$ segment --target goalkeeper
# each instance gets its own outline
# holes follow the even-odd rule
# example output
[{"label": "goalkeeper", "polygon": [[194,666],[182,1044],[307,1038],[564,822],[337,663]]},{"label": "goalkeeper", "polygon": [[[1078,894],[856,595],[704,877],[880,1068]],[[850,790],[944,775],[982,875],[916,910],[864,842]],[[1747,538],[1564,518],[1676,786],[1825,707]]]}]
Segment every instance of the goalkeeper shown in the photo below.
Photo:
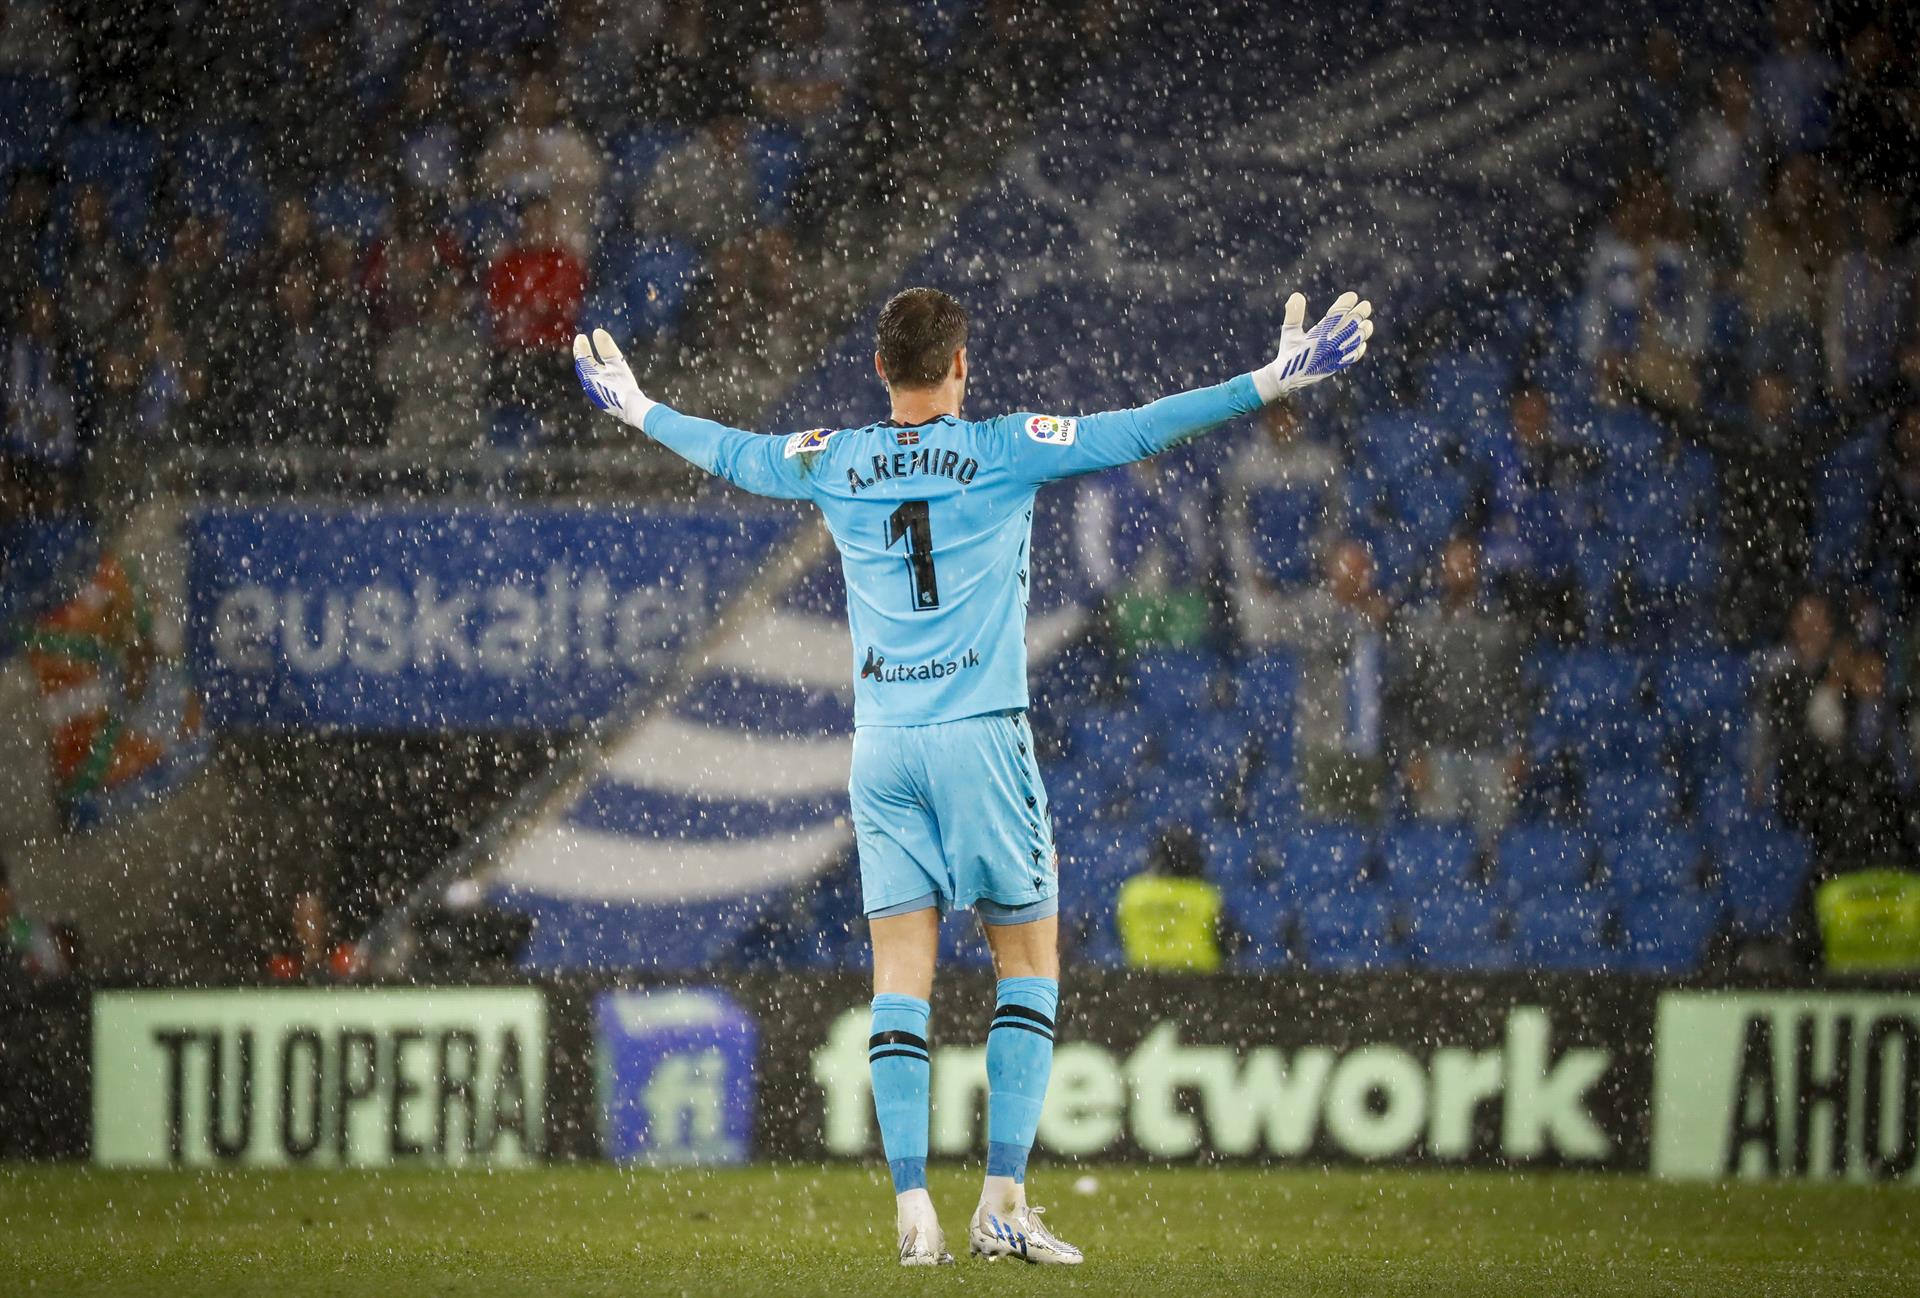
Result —
[{"label": "goalkeeper", "polygon": [[589,400],[705,470],[755,494],[815,502],[841,554],[847,592],[856,709],[850,792],[874,968],[870,1069],[877,1116],[894,1183],[901,1264],[951,1263],[926,1186],[929,1076],[928,1025],[940,919],[947,910],[972,908],[983,925],[999,981],[986,1044],[989,1150],[982,1196],[968,1228],[973,1255],[1077,1265],[1082,1251],[1054,1236],[1025,1198],[1025,1172],[1051,1068],[1058,990],[1058,862],[1028,721],[1025,636],[1034,494],[1043,484],[1147,458],[1348,368],[1366,353],[1371,305],[1349,292],[1309,331],[1300,294],[1288,299],[1277,358],[1251,373],[1132,409],[1081,416],[1020,413],[970,421],[961,415],[968,377],[968,315],[955,299],[928,287],[896,294],[880,312],[874,370],[890,396],[890,418],[860,427],[761,436],[676,412],[645,397],[607,332],[575,337],[575,368]]}]

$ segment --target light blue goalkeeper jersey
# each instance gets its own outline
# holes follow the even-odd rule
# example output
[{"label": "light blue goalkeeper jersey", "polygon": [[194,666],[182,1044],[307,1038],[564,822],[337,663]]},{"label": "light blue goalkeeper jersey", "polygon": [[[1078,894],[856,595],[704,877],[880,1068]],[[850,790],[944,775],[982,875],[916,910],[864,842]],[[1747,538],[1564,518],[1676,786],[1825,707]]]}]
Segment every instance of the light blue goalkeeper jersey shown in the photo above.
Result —
[{"label": "light blue goalkeeper jersey", "polygon": [[1076,417],[1019,413],[976,422],[945,415],[915,426],[883,422],[850,429],[815,429],[781,437],[753,434],[656,405],[645,415],[644,431],[686,459],[745,490],[769,497],[812,500],[821,509],[842,558],[847,593],[856,727],[929,725],[1028,705],[1025,629],[1029,598],[1033,501],[1040,485],[1142,459],[1259,408],[1261,402],[1249,375],[1222,384],[1174,395],[1138,408]]}]

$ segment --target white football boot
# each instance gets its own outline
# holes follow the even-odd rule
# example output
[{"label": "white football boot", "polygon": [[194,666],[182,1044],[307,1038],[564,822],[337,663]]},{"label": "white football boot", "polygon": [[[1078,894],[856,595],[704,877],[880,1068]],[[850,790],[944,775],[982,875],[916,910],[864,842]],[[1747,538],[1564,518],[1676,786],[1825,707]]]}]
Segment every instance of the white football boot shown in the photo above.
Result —
[{"label": "white football boot", "polygon": [[955,1265],[955,1259],[945,1248],[944,1235],[938,1224],[930,1202],[922,1191],[901,1203],[896,1217],[900,1238],[898,1260],[901,1266]]},{"label": "white football boot", "polygon": [[1002,1257],[1015,1257],[1030,1264],[1043,1265],[1079,1265],[1083,1260],[1082,1251],[1052,1234],[1041,1221],[1042,1208],[1021,1206],[1003,1213],[993,1212],[983,1203],[976,1211],[969,1224],[970,1255],[995,1261]]}]

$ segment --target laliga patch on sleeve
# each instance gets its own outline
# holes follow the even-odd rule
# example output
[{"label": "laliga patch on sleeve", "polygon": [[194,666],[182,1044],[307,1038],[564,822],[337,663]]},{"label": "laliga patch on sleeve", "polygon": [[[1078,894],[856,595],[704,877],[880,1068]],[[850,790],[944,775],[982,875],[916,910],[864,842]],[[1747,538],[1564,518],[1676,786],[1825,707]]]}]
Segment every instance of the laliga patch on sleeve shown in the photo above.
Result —
[{"label": "laliga patch on sleeve", "polygon": [[785,446],[785,457],[789,458],[822,450],[837,430],[822,428],[818,428],[793,434],[787,440]]},{"label": "laliga patch on sleeve", "polygon": [[1042,415],[1036,415],[1028,419],[1025,427],[1028,436],[1036,442],[1064,447],[1074,445],[1077,433],[1077,420],[1073,418]]}]

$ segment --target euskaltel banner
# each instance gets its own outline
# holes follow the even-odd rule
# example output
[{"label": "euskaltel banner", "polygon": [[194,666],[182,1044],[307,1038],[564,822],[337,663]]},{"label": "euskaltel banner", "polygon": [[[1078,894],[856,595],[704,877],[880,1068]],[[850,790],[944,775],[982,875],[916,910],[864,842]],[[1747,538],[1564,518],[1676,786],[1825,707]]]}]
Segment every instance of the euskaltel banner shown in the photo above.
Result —
[{"label": "euskaltel banner", "polygon": [[315,727],[386,732],[563,728],[593,722],[631,688],[652,681],[715,615],[715,593],[736,589],[769,558],[794,519],[778,509],[715,513],[665,505],[468,507],[289,504],[204,510],[189,530],[189,654],[215,727],[271,729]]}]

